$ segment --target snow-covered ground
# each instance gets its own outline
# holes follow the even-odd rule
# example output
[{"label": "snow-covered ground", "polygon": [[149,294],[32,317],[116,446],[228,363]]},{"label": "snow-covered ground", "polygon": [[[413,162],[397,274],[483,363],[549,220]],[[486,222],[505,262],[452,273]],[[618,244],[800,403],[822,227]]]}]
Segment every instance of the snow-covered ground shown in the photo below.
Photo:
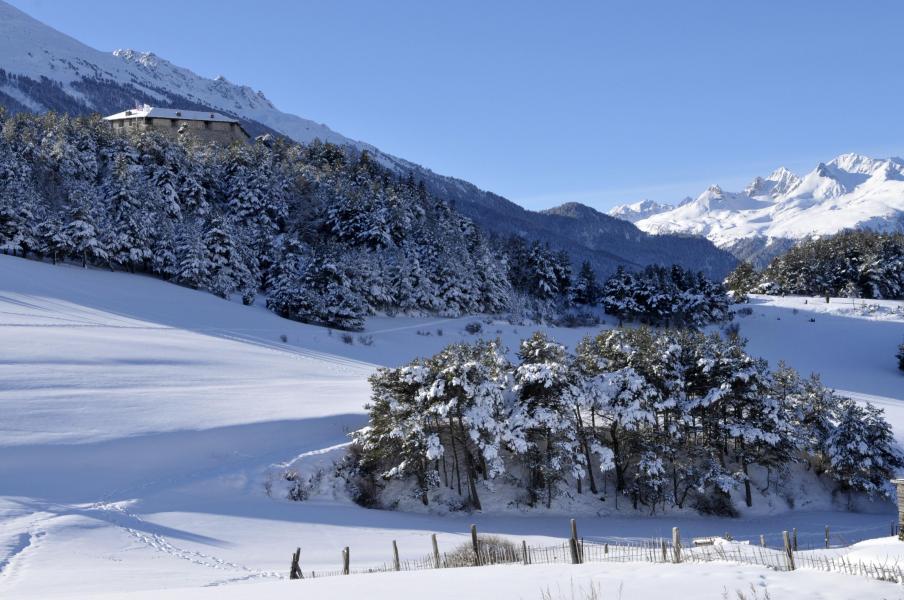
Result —
[{"label": "snow-covered ground", "polygon": [[[505,534],[537,544],[561,540],[568,532],[568,515],[554,513],[439,516],[367,510],[327,494],[298,504],[266,496],[267,473],[302,454],[315,461],[322,450],[346,442],[348,432],[364,423],[369,389],[366,378],[378,364],[395,365],[471,336],[463,328],[475,319],[373,318],[364,333],[350,335],[284,320],[257,306],[247,307],[146,277],[44,264],[0,255],[0,598],[111,597],[167,597],[297,597],[303,584],[306,597],[358,597],[364,584],[375,599],[405,591],[429,597],[468,597],[539,598],[542,588],[569,598],[572,580],[579,589],[597,581],[604,596],[635,598],[649,597],[653,590],[700,589],[704,598],[765,583],[774,599],[794,589],[798,597],[857,598],[898,597],[898,587],[843,575],[774,573],[758,567],[730,565],[615,565],[495,567],[444,572],[354,576],[284,583],[291,551],[301,546],[303,570],[338,569],[340,548],[351,546],[353,568],[385,563],[396,539],[403,559],[427,555],[433,531],[444,551],[462,542],[472,521],[484,532]],[[904,377],[894,369],[893,348],[904,336],[904,318],[894,312],[901,304],[879,303],[888,310],[852,312],[851,301],[757,297],[739,324],[752,352],[775,362],[782,358],[802,371],[818,370],[828,384],[883,402],[901,440],[904,436]],[[756,539],[763,533],[774,545],[781,530],[797,526],[802,546],[821,544],[824,525],[830,525],[836,544],[886,536],[894,515],[890,506],[868,514],[806,509],[730,520],[692,516],[580,518],[581,534],[589,539],[643,539],[667,535],[677,525],[687,537],[730,532],[735,539]],[[536,327],[485,322],[483,335],[498,336],[511,348]],[[571,346],[592,330],[554,329],[550,335]],[[887,542],[862,552],[898,556],[895,543]],[[236,583],[213,591],[200,588]]]}]

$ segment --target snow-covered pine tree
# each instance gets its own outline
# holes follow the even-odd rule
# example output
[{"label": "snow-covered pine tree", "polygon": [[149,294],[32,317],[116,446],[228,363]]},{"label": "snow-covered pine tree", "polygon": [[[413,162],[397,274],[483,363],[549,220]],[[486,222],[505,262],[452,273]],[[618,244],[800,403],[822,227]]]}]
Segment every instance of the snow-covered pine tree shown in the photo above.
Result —
[{"label": "snow-covered pine tree", "polygon": [[514,373],[515,388],[526,411],[528,448],[527,459],[531,474],[528,491],[535,503],[543,495],[547,509],[551,507],[552,498],[557,494],[559,484],[568,474],[578,481],[586,475],[586,460],[578,439],[571,412],[573,404],[568,398],[577,393],[564,347],[549,340],[543,333],[538,332],[522,342],[518,354],[520,362]]},{"label": "snow-covered pine tree", "polygon": [[580,305],[591,306],[598,304],[601,291],[596,276],[595,272],[588,261],[583,261],[577,277],[576,278],[572,290],[572,294],[573,302]]},{"label": "snow-covered pine tree", "polygon": [[205,223],[199,218],[192,218],[181,221],[175,234],[175,262],[174,277],[177,281],[196,289],[205,285],[209,278],[212,265],[208,258],[208,251],[204,241]]},{"label": "snow-covered pine tree", "polygon": [[139,167],[133,164],[128,155],[120,154],[115,159],[111,176],[106,187],[105,216],[109,223],[104,229],[105,237],[104,242],[109,260],[132,271],[138,268],[145,269],[152,257],[152,247],[155,235],[153,228],[154,223],[152,207],[148,206],[147,188],[143,186]]},{"label": "snow-covered pine tree", "polygon": [[221,217],[214,217],[203,236],[203,244],[205,251],[205,257],[204,261],[207,266],[207,276],[201,283],[204,288],[221,297],[227,298],[233,293],[239,291],[244,295],[248,293],[248,289],[256,289],[256,284],[251,279],[251,275],[242,260],[241,254],[237,248],[233,239],[234,233],[229,223]]},{"label": "snow-covered pine tree", "polygon": [[840,490],[849,493],[855,491],[863,492],[870,496],[886,496],[889,481],[896,471],[904,465],[904,458],[896,444],[890,426],[884,419],[882,410],[869,403],[862,406],[851,399],[843,398],[838,408],[837,421],[828,438],[826,452],[829,462],[829,472],[838,483]]},{"label": "snow-covered pine tree", "polygon": [[108,257],[107,252],[99,238],[93,217],[90,210],[80,203],[72,207],[68,213],[68,221],[62,228],[58,236],[54,236],[54,243],[58,243],[65,253],[74,257],[81,261],[82,267],[87,267],[89,261],[105,261]]}]

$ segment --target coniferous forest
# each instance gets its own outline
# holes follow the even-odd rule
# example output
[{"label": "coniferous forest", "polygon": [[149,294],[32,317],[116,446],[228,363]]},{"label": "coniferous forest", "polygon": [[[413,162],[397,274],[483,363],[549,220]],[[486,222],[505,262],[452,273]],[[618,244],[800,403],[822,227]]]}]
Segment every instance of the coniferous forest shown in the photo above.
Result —
[{"label": "coniferous forest", "polygon": [[378,309],[455,314],[505,311],[513,300],[505,262],[471,223],[425,192],[418,182],[382,169],[365,153],[354,156],[339,147],[316,142],[306,146],[275,140],[226,148],[197,144],[190,139],[174,141],[155,132],[116,135],[98,118],[19,114],[3,120],[0,142],[0,247],[19,255],[150,274],[225,297],[238,294],[249,304],[258,292],[266,292],[268,307],[285,317],[343,328],[359,328],[365,315]]},{"label": "coniferous forest", "polygon": [[738,294],[758,292],[774,295],[800,295],[866,298],[871,299],[904,299],[904,234],[889,234],[863,230],[844,232],[831,236],[805,240],[771,261],[763,271],[758,273],[747,263],[743,263],[726,279],[726,285]]},{"label": "coniferous forest", "polygon": [[601,305],[620,318],[655,323],[702,323],[725,318],[721,287],[679,267],[651,268],[636,276],[622,270],[601,285],[587,263],[574,274],[568,254],[535,241],[490,238],[448,204],[428,193],[421,182],[380,166],[367,154],[316,141],[307,146],[270,138],[228,147],[200,144],[190,138],[175,140],[154,131],[115,133],[100,118],[21,114],[0,118],[0,249],[20,256],[150,274],[183,285],[251,303],[261,293],[270,309],[284,317],[346,329],[361,329],[365,317],[378,311],[435,314],[507,313],[537,319],[559,318],[571,309]]}]

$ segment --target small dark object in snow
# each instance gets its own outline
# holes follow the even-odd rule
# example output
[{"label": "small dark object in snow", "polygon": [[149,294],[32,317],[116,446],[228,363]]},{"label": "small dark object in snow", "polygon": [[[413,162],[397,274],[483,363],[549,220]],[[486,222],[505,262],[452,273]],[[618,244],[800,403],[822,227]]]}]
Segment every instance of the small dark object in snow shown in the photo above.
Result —
[{"label": "small dark object in snow", "polygon": [[483,328],[480,322],[474,322],[468,323],[465,327],[465,331],[470,334],[474,335],[481,332]]},{"label": "small dark object in snow", "polygon": [[280,339],[283,343],[287,343],[288,340],[287,335],[283,334],[280,335]]},{"label": "small dark object in snow", "polygon": [[809,322],[814,323],[815,323],[816,319],[814,317],[810,317],[812,318],[809,318]]}]

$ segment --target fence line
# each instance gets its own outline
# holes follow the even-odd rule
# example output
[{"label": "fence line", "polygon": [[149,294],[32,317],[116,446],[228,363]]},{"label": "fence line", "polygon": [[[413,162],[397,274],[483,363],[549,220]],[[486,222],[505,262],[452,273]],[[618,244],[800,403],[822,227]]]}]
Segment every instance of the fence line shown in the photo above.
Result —
[{"label": "fence line", "polygon": [[[698,563],[728,562],[761,566],[777,571],[804,569],[843,573],[889,582],[904,583],[904,568],[895,560],[880,562],[856,561],[846,557],[797,551],[794,537],[783,531],[784,548],[767,547],[762,536],[760,545],[745,543],[718,544],[711,538],[699,538],[686,547],[682,543],[678,529],[674,527],[672,540],[661,538],[639,541],[625,541],[614,543],[587,541],[577,536],[576,523],[572,520],[570,536],[566,542],[530,547],[523,539],[519,545],[507,539],[501,541],[478,537],[475,525],[471,527],[471,543],[465,542],[452,553],[440,552],[436,540],[436,534],[432,534],[433,553],[414,559],[398,560],[398,545],[393,539],[391,563],[361,568],[351,568],[348,547],[342,549],[342,567],[336,570],[303,572],[299,566],[299,550],[292,554],[290,579],[315,578],[355,574],[426,570],[440,568],[458,568],[507,564],[566,564],[620,562],[673,563],[685,562]],[[826,527],[826,549],[829,534]]]}]

